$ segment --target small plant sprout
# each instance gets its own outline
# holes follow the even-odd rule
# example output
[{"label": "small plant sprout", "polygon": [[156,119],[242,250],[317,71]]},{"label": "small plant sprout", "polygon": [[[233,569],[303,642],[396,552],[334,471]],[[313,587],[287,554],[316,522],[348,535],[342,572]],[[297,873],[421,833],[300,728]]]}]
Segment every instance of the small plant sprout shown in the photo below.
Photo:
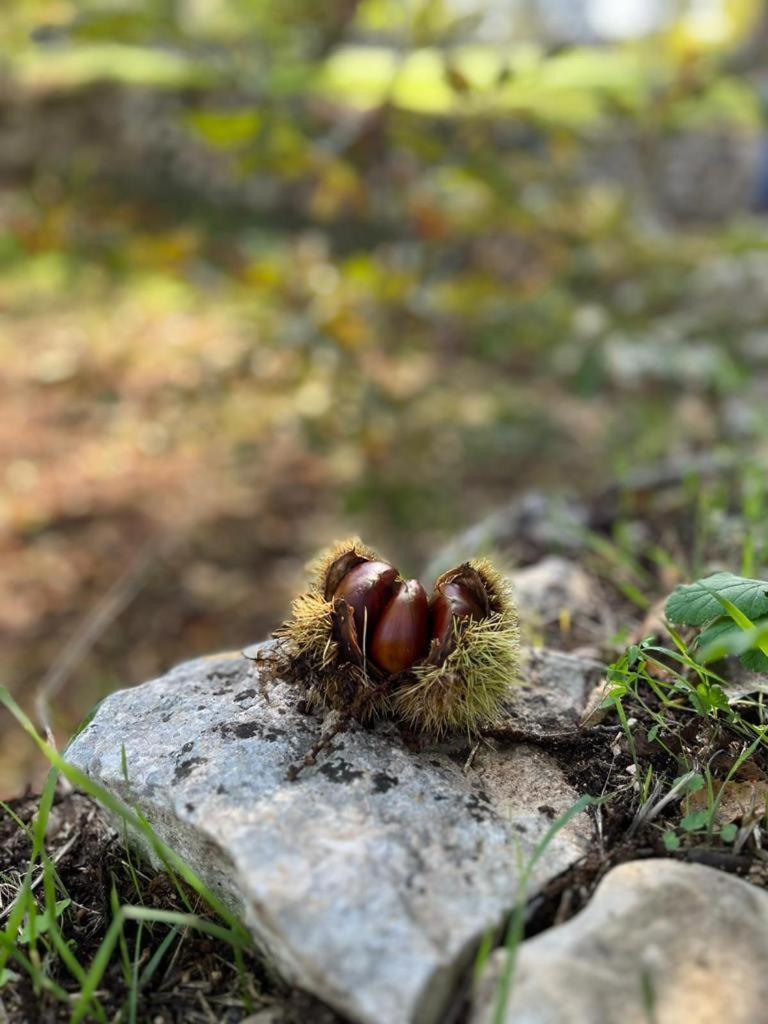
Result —
[{"label": "small plant sprout", "polygon": [[651,637],[631,645],[608,669],[608,690],[603,706],[613,710],[623,731],[622,744],[634,778],[645,780],[634,796],[635,812],[628,834],[635,837],[641,832],[663,852],[685,857],[693,847],[725,847],[737,855],[746,848],[761,849],[768,816],[768,707],[760,681],[739,678],[735,687],[730,677],[734,664],[722,661],[728,656],[739,656],[743,667],[752,672],[768,672],[768,582],[720,571],[675,589],[665,602],[666,630],[673,643],[666,647]]},{"label": "small plant sprout", "polygon": [[313,564],[309,588],[293,601],[292,616],[274,635],[281,640],[291,676],[299,682],[311,703],[322,703],[361,721],[380,715],[393,718],[409,729],[435,737],[454,731],[474,733],[493,723],[516,677],[518,660],[518,618],[509,583],[487,559],[466,562],[438,578],[430,597],[418,580],[403,580],[397,569],[357,538],[337,543]]}]

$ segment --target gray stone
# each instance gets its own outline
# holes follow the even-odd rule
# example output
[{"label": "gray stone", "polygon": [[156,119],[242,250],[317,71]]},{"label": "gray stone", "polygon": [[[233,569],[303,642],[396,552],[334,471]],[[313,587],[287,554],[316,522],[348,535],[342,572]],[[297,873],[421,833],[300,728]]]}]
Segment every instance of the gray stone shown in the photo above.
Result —
[{"label": "gray stone", "polygon": [[[361,1024],[431,1024],[441,1017],[483,934],[501,924],[517,898],[520,868],[553,821],[579,798],[553,759],[537,747],[513,745],[498,749],[482,743],[471,754],[465,742],[411,751],[390,723],[370,729],[352,726],[291,783],[288,770],[309,752],[321,733],[322,719],[299,711],[296,688],[277,676],[272,644],[264,644],[255,665],[236,653],[185,663],[158,680],[110,695],[68,749],[67,758],[127,803],[141,809],[162,839],[178,852],[207,883],[241,913],[260,945],[287,979]],[[537,865],[530,887],[532,892],[583,855],[592,837],[592,819],[582,813],[561,830]],[[535,725],[540,708],[534,701],[529,714]],[[120,759],[124,747],[128,773],[126,781]],[[544,702],[549,716],[554,697]]]},{"label": "gray stone", "polygon": [[511,693],[504,709],[503,726],[514,728],[539,740],[559,736],[564,732],[575,730],[579,726],[588,698],[605,674],[605,667],[601,662],[573,654],[544,648],[523,648],[521,656],[520,686]]},{"label": "gray stone", "polygon": [[574,560],[552,554],[533,564],[510,573],[524,637],[534,637],[538,635],[554,636],[556,644],[566,642],[576,634],[581,640],[602,641],[615,630],[616,625],[612,618],[609,602],[603,599],[598,580]]},{"label": "gray stone", "polygon": [[[507,1024],[720,1024],[754,1024],[768,1017],[768,894],[739,879],[711,868],[668,860],[631,861],[612,870],[599,886],[588,906],[571,920],[525,942],[519,948],[511,994],[502,1019]],[[470,1024],[491,1024],[495,1017],[499,983],[507,954],[501,950],[492,956],[477,992]]]},{"label": "gray stone", "polygon": [[546,624],[555,622],[565,610],[572,614],[581,611],[593,612],[599,596],[596,592],[596,580],[575,561],[554,555],[511,573],[517,601],[522,611],[531,615],[536,615]]},{"label": "gray stone", "polygon": [[541,558],[545,552],[563,552],[578,553],[584,550],[584,537],[588,524],[588,512],[585,506],[569,496],[527,492],[464,532],[443,548],[428,565],[423,575],[425,579],[431,579],[466,560],[484,555],[501,555],[513,564],[528,564]]}]

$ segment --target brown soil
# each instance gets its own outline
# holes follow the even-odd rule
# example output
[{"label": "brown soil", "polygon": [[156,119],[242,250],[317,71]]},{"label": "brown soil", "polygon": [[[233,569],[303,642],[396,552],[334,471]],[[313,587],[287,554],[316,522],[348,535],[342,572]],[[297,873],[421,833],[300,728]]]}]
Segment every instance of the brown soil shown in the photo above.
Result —
[{"label": "brown soil", "polygon": [[[112,919],[111,904],[113,890],[121,904],[142,904],[146,907],[185,912],[188,908],[168,876],[127,858],[120,837],[105,824],[94,802],[76,793],[58,797],[50,815],[46,847],[71,902],[61,926],[80,963],[90,965]],[[191,930],[170,946],[156,973],[137,1001],[137,1021],[158,1024],[229,1024],[242,1020],[249,1012],[243,987],[228,945]],[[318,1024],[334,1024],[339,1018],[306,996],[279,987],[254,956],[245,955],[247,995],[255,1011],[280,1003],[286,1024],[300,1024],[310,1019]],[[30,978],[19,970],[19,980],[0,989],[0,1019],[12,1024],[64,1024],[71,1018],[68,1008],[50,995],[35,992]],[[27,868],[32,843],[7,812],[0,815],[0,916],[6,913]],[[114,957],[97,993],[110,1021],[124,1005],[128,990],[120,957]],[[169,931],[166,925],[143,928],[140,970],[145,967]],[[32,823],[40,798],[29,796],[11,802],[10,809],[27,825]],[[52,971],[54,979],[67,990],[78,991],[76,984],[56,959]],[[185,889],[192,906],[200,916],[207,916],[198,896]],[[125,935],[132,955],[137,926],[128,924]],[[142,891],[137,894],[131,870],[135,871]]]}]

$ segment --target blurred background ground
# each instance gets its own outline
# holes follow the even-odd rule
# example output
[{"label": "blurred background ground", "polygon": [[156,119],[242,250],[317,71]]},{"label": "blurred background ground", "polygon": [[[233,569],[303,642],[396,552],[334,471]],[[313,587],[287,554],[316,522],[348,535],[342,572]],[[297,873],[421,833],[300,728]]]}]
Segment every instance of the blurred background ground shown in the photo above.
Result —
[{"label": "blurred background ground", "polygon": [[[530,487],[589,489],[625,478],[639,466],[700,453],[761,454],[768,438],[768,165],[765,124],[768,95],[768,8],[756,0],[477,2],[473,0],[186,0],[5,0],[0,33],[0,622],[3,680],[27,705],[83,620],[111,591],[124,610],[74,665],[54,706],[62,737],[110,689],[148,678],[187,656],[259,640],[284,616],[308,555],[334,537],[353,529],[416,574],[442,542],[489,510]],[[19,791],[38,771],[25,742],[0,718],[0,796]]]}]

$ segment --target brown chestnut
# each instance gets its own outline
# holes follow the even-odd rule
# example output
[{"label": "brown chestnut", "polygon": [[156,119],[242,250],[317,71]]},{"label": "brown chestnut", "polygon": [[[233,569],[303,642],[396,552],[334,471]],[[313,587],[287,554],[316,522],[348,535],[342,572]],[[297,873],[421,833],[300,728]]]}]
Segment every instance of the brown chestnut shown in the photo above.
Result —
[{"label": "brown chestnut", "polygon": [[428,644],[428,623],[429,615],[427,594],[422,585],[415,579],[403,583],[382,612],[381,617],[374,631],[370,651],[371,659],[382,671],[393,674],[405,671],[425,655]]},{"label": "brown chestnut", "polygon": [[333,595],[333,600],[342,599],[352,608],[358,643],[361,651],[366,647],[370,647],[371,638],[382,612],[396,590],[395,582],[398,575],[397,570],[387,563],[380,561],[366,561],[355,566],[342,578]]},{"label": "brown chestnut", "polygon": [[460,583],[449,582],[437,586],[430,602],[430,638],[437,641],[441,646],[450,642],[454,635],[454,619],[464,620],[469,618],[480,619],[484,617],[482,609],[469,589]]}]

